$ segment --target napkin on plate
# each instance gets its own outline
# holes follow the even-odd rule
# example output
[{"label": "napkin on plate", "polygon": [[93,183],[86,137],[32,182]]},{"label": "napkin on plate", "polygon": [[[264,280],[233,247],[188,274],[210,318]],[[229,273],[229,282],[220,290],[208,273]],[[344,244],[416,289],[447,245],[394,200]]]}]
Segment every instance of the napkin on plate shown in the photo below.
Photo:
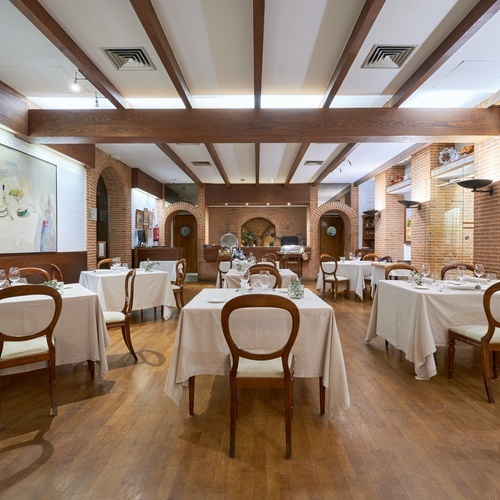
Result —
[{"label": "napkin on plate", "polygon": [[476,284],[471,283],[465,284],[467,283],[461,284],[456,284],[450,283],[447,285],[449,289],[462,290],[475,290]]},{"label": "napkin on plate", "polygon": [[469,276],[465,276],[463,277],[464,281],[467,281],[479,283],[487,283],[488,281],[488,280],[484,278],[480,278]]}]

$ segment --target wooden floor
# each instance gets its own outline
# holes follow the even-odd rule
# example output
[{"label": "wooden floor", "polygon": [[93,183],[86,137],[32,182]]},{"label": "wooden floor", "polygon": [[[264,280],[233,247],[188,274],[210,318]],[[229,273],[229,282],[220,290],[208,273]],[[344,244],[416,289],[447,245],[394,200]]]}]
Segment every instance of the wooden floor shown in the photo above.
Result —
[{"label": "wooden floor", "polygon": [[[430,381],[416,381],[410,363],[391,346],[387,351],[382,340],[364,341],[371,304],[341,298],[333,304],[343,346],[352,407],[333,421],[319,415],[317,380],[296,379],[292,460],[284,459],[284,423],[282,398],[279,391],[242,391],[237,429],[236,458],[229,459],[228,382],[225,377],[197,377],[195,417],[188,416],[186,397],[180,410],[168,399],[163,390],[179,314],[167,321],[154,317],[152,310],[145,311],[142,323],[138,314],[131,335],[140,361],[134,364],[117,330],[111,332],[111,345],[108,349],[110,370],[104,381],[90,382],[86,365],[57,367],[59,416],[49,417],[49,392],[45,371],[2,377],[2,415],[4,428],[0,433],[0,499],[200,499],[273,498],[500,499],[500,382],[493,381],[498,404],[488,404],[480,375],[478,352],[464,345],[457,349],[455,382],[446,379],[446,352],[440,347],[436,357],[439,374]],[[189,283],[185,292],[188,300],[202,288],[203,284]]]}]

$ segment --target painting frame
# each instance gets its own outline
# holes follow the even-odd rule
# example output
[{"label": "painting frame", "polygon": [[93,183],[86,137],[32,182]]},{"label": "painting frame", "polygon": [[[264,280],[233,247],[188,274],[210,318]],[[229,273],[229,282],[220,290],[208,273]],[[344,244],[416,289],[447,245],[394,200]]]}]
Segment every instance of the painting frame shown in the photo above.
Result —
[{"label": "painting frame", "polygon": [[148,208],[144,208],[143,211],[143,225],[146,229],[148,226],[149,215],[149,211]]},{"label": "painting frame", "polygon": [[405,208],[404,213],[404,243],[407,244],[411,244],[411,208]]},{"label": "painting frame", "polygon": [[138,229],[143,229],[144,221],[144,214],[143,210],[137,209],[136,208],[135,215],[135,227]]},{"label": "painting frame", "polygon": [[3,254],[16,253],[46,253],[57,252],[58,243],[57,224],[57,165],[48,161],[0,143],[0,246]]}]

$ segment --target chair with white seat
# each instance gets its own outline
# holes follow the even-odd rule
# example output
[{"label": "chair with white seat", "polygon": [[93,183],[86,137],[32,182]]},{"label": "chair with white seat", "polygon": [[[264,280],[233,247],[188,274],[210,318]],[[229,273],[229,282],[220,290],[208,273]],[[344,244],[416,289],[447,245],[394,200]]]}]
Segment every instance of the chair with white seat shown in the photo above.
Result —
[{"label": "chair with white seat", "polygon": [[458,266],[464,266],[468,272],[469,270],[473,276],[474,274],[474,266],[470,264],[464,263],[462,263],[458,262],[460,263],[455,263],[447,265],[442,268],[440,273],[441,275],[441,280],[444,280],[445,278],[446,273],[451,270],[456,271]]},{"label": "chair with white seat", "polygon": [[275,266],[269,265],[265,263],[257,264],[250,267],[248,270],[250,276],[259,275],[261,271],[268,271],[271,277],[271,281],[270,288],[282,288],[282,277],[279,271]]},{"label": "chair with white seat", "polygon": [[[47,307],[52,307],[50,322],[38,331],[26,331],[24,324],[25,318],[16,318],[15,313],[11,313],[15,323],[23,326],[25,333],[20,336],[18,332],[10,332],[0,331],[0,369],[9,368],[47,361],[49,369],[49,381],[51,396],[51,412],[53,416],[57,415],[56,382],[56,367],[55,348],[52,337],[54,329],[59,319],[62,308],[62,299],[60,293],[54,288],[38,284],[4,288],[0,290],[0,301],[17,297],[38,296],[49,299],[53,302],[53,306],[47,300]],[[0,429],[2,429],[2,423],[0,417]]]},{"label": "chair with white seat", "polygon": [[225,276],[232,267],[232,260],[229,255],[223,254],[225,255],[219,255],[217,259],[218,279],[219,284],[219,288],[225,288],[224,284]]},{"label": "chair with white seat", "polygon": [[[339,284],[345,285],[344,296],[348,296],[349,292],[350,282],[349,278],[342,276],[337,275],[338,262],[332,257],[328,254],[322,254],[320,257],[320,270],[322,274],[323,280],[323,286],[321,294],[321,298],[325,299],[326,291],[326,287],[328,283],[331,287],[333,298],[335,300],[338,292],[338,288]],[[330,263],[334,266],[331,270],[325,268],[325,263]]]},{"label": "chair with white seat", "polygon": [[492,312],[491,303],[493,295],[500,291],[500,281],[489,287],[485,292],[483,298],[483,305],[486,316],[486,324],[480,324],[451,326],[448,331],[448,377],[451,382],[453,378],[455,347],[455,343],[457,340],[479,348],[481,357],[481,366],[484,384],[489,403],[494,403],[494,399],[490,377],[490,353],[493,353],[493,364],[492,368],[494,380],[498,375],[498,367],[500,359],[500,315],[496,309],[496,315]]},{"label": "chair with white seat", "polygon": [[[411,272],[418,273],[418,269],[409,264],[405,263],[395,263],[387,267],[385,271],[385,278],[386,280],[403,278],[401,279],[408,279]],[[394,271],[398,271],[395,274]]]},{"label": "chair with white seat", "polygon": [[[231,354],[230,387],[230,457],[234,458],[235,450],[236,424],[238,399],[237,388],[284,388],[285,398],[285,418],[286,458],[291,458],[291,426],[293,399],[293,362],[291,351],[299,330],[300,316],[297,306],[290,300],[282,296],[267,294],[249,294],[236,297],[226,303],[222,309],[221,316],[222,329]],[[283,344],[272,351],[260,349],[249,352],[242,347],[237,335],[238,327],[238,321],[230,319],[231,315],[240,308],[271,308],[283,310],[283,330],[289,332],[287,339],[283,339]],[[252,316],[258,325],[261,314],[256,314]],[[274,331],[269,331],[268,335],[274,335]]]},{"label": "chair with white seat", "polygon": [[105,321],[108,328],[120,327],[125,344],[136,361],[138,360],[132,344],[130,329],[131,317],[133,308],[134,288],[136,273],[136,269],[129,270],[125,278],[125,299],[123,308],[119,311],[103,311]]},{"label": "chair with white seat", "polygon": [[100,269],[102,266],[107,264],[109,268],[109,266],[114,262],[114,259],[112,258],[107,258],[100,260],[97,264],[97,269]]},{"label": "chair with white seat", "polygon": [[32,284],[40,284],[51,279],[49,272],[44,269],[36,267],[23,267],[19,269],[19,273],[20,277],[27,278],[28,282]]},{"label": "chair with white seat", "polygon": [[176,280],[172,284],[172,288],[176,302],[177,307],[179,310],[184,306],[184,302],[183,291],[186,272],[186,259],[183,258],[177,261],[175,266],[176,270]]},{"label": "chair with white seat", "polygon": [[[364,277],[364,290],[363,290],[365,297],[371,298],[371,289],[372,275],[369,275]],[[374,253],[368,253],[363,256],[362,259],[364,261],[378,262],[379,261],[379,257]]]}]

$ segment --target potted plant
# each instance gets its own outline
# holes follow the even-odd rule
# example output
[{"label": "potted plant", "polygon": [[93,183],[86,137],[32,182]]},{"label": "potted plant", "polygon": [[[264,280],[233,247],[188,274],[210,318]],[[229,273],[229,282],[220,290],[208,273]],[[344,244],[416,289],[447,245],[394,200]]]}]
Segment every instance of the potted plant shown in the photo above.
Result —
[{"label": "potted plant", "polygon": [[255,232],[251,229],[246,229],[242,234],[242,235],[241,239],[245,247],[246,246],[253,246],[255,242],[256,238],[256,236]]}]

